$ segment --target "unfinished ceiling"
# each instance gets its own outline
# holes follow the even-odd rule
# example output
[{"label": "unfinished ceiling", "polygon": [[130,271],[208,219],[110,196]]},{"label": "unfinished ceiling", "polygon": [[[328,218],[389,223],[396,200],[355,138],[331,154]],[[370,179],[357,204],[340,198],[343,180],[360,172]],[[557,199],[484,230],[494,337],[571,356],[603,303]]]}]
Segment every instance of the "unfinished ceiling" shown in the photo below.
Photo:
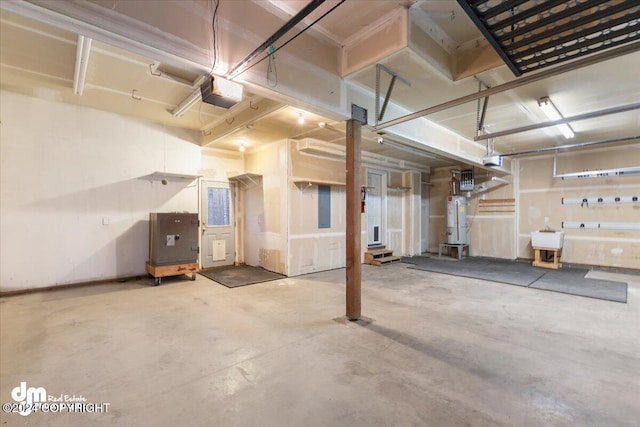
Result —
[{"label": "unfinished ceiling", "polygon": [[[455,0],[385,1],[327,0],[274,45],[280,49],[273,59],[254,64],[238,79],[245,87],[243,101],[228,110],[200,102],[198,95],[201,79],[212,69],[214,39],[211,27],[215,2],[204,1],[128,2],[100,2],[67,3],[55,0],[48,2],[1,2],[1,84],[3,89],[119,113],[199,133],[202,146],[237,151],[242,144],[249,150],[285,138],[310,138],[344,144],[344,119],[348,117],[351,91],[367,93],[369,117],[373,118],[376,87],[384,98],[393,76],[384,72],[375,80],[378,63],[399,77],[390,93],[386,121],[517,79],[489,45],[484,36]],[[483,132],[496,132],[548,121],[538,106],[538,100],[548,95],[565,118],[635,103],[640,99],[640,52],[631,53],[489,96]],[[224,74],[310,2],[306,1],[219,1],[215,73]],[[576,135],[569,142],[553,127],[502,136],[493,141],[495,150],[502,153],[640,134],[640,114],[635,110],[570,123]],[[445,128],[470,143],[481,133],[478,128],[483,99],[450,108],[427,116],[428,123]],[[394,126],[384,130],[387,138],[429,151],[438,151],[438,161],[376,143],[378,133],[365,128],[365,150],[434,166],[448,164],[446,151],[430,149],[428,133],[424,139],[394,136]],[[78,36],[92,37],[82,95],[75,93]],[[608,15],[614,22],[637,19],[637,1],[634,8]],[[344,74],[350,47],[359,46],[356,67]],[[332,8],[337,7],[290,44],[283,44]],[[585,14],[597,15],[604,5],[585,9]],[[177,115],[175,110],[191,98],[195,101]],[[507,8],[507,2],[492,1],[491,7]]]}]

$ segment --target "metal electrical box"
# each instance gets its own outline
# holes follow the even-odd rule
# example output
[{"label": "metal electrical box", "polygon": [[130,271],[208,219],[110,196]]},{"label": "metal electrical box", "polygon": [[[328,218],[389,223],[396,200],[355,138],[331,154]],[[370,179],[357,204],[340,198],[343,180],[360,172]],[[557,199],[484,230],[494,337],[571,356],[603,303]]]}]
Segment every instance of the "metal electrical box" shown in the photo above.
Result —
[{"label": "metal electrical box", "polygon": [[198,252],[198,233],[199,227],[198,214],[194,213],[150,213],[149,246],[149,259],[151,264],[155,266],[193,263],[197,262]]},{"label": "metal electrical box", "polygon": [[466,170],[462,170],[460,176],[460,191],[474,191],[474,175],[472,169],[468,169]]}]

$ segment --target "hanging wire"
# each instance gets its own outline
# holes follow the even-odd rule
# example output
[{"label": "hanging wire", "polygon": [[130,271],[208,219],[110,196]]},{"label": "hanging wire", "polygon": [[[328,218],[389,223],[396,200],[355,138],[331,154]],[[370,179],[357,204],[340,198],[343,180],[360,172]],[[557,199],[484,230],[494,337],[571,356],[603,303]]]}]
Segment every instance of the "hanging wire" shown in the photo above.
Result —
[{"label": "hanging wire", "polygon": [[[476,127],[476,136],[479,136],[481,132],[480,126],[481,106],[481,98],[477,98],[477,106]],[[482,89],[482,83],[478,78],[478,91],[479,93]]]},{"label": "hanging wire", "polygon": [[[212,65],[210,70],[209,75],[213,74],[213,72],[217,64],[218,60],[218,11],[220,0],[211,0],[211,6],[213,11],[212,16],[211,22],[212,36]],[[198,119],[200,124],[204,124],[204,121],[202,119],[202,107],[203,103],[201,101],[198,108]]]},{"label": "hanging wire", "polygon": [[274,88],[278,85],[278,80],[276,64],[275,59],[276,61],[275,53],[276,49],[273,45],[269,47],[269,61],[267,71],[267,83],[270,87]]},{"label": "hanging wire", "polygon": [[232,76],[227,77],[232,80],[236,78],[245,72],[259,64],[276,52],[283,48],[288,44],[294,40],[305,32],[319,21],[329,14],[339,6],[347,0],[342,0],[334,6],[295,35],[273,51],[269,53],[258,61],[251,65],[245,68],[239,72]]},{"label": "hanging wire", "polygon": [[220,0],[212,0],[213,7],[212,24],[211,23],[212,31],[213,57],[212,66],[209,74],[212,74],[216,65],[217,65],[218,59],[218,11]]}]

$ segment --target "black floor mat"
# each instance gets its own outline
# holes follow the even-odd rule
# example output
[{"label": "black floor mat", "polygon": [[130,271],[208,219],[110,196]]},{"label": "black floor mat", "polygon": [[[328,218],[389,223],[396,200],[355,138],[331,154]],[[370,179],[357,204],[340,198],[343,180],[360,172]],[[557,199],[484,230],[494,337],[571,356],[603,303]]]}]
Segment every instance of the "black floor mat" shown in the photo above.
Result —
[{"label": "black floor mat", "polygon": [[402,258],[403,262],[414,264],[411,269],[421,270],[491,281],[514,285],[563,293],[617,302],[627,303],[627,283],[621,282],[584,278],[589,270],[573,268],[564,268],[560,270],[550,270],[545,268],[533,267],[529,263],[479,257],[464,258],[459,261],[452,258],[443,259],[422,257]]},{"label": "black floor mat", "polygon": [[422,255],[418,256],[402,256],[401,258],[401,262],[404,263],[412,264],[416,265],[428,262],[431,258],[427,255],[428,256]]},{"label": "black floor mat", "polygon": [[447,274],[465,277],[487,280],[514,285],[527,287],[545,274],[545,270],[531,265],[519,262],[513,262],[488,258],[475,257],[471,258],[465,258],[459,261],[444,259],[426,258],[420,261],[416,260],[416,264],[410,268]]},{"label": "black floor mat", "polygon": [[548,290],[558,292],[618,302],[627,303],[627,283],[605,280],[584,278],[589,271],[585,269],[561,269],[563,270],[551,271],[529,286],[532,288]]},{"label": "black floor mat", "polygon": [[243,265],[241,266],[233,266],[226,268],[222,268],[200,271],[199,274],[225,286],[232,288],[270,281],[285,278],[285,276],[262,269],[262,268]]}]

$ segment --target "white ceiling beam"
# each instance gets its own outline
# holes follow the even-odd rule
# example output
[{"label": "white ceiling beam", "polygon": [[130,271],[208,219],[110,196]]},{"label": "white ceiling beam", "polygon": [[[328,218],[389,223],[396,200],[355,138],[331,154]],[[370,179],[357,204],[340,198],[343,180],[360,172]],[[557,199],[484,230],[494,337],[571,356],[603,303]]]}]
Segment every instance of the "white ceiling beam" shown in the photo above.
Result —
[{"label": "white ceiling beam", "polygon": [[202,145],[210,144],[240,129],[246,128],[260,119],[270,114],[283,108],[283,104],[269,99],[258,99],[256,100],[246,100],[241,103],[245,105],[240,105],[226,113],[222,118],[206,125],[202,129]]}]

